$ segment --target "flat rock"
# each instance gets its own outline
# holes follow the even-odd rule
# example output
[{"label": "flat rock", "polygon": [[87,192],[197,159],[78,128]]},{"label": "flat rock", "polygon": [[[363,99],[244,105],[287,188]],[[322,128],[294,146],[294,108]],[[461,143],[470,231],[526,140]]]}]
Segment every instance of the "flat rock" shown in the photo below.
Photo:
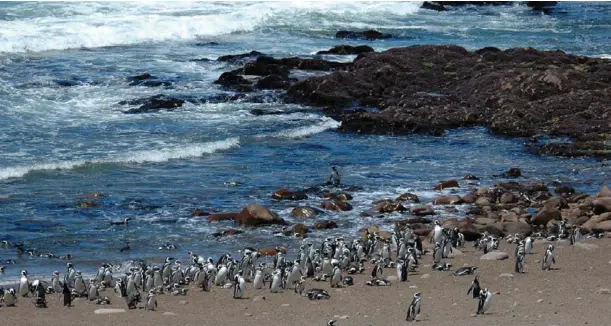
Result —
[{"label": "flat rock", "polygon": [[479,258],[482,260],[504,260],[509,258],[509,256],[507,253],[498,251],[494,251],[483,255]]},{"label": "flat rock", "polygon": [[187,305],[188,303],[189,302],[185,300],[182,300],[178,301],[178,304],[181,305]]},{"label": "flat rock", "polygon": [[175,316],[176,314],[177,313],[169,312],[166,312],[162,313],[162,315],[167,316]]},{"label": "flat rock", "polygon": [[113,309],[107,308],[105,309],[98,309],[94,311],[94,314],[111,314],[124,313],[127,311],[124,309]]},{"label": "flat rock", "polygon": [[265,297],[263,296],[258,295],[260,296],[255,296],[253,299],[253,301],[256,301],[254,302],[258,301],[265,300]]},{"label": "flat rock", "polygon": [[605,288],[600,288],[596,290],[595,293],[600,295],[601,294],[611,294],[611,289]]},{"label": "flat rock", "polygon": [[512,274],[508,273],[505,273],[501,274],[497,277],[502,278],[512,278],[515,276]]},{"label": "flat rock", "polygon": [[291,305],[289,304],[283,304],[280,306],[285,307],[287,307]]}]

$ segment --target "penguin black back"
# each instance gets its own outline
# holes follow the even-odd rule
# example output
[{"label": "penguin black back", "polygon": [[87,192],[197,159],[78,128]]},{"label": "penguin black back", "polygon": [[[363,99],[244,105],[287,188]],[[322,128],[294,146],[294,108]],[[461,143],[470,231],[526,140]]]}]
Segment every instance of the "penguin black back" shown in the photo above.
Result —
[{"label": "penguin black back", "polygon": [[64,281],[63,286],[63,291],[62,291],[64,299],[64,306],[71,307],[72,295],[70,290],[68,287],[67,282]]}]

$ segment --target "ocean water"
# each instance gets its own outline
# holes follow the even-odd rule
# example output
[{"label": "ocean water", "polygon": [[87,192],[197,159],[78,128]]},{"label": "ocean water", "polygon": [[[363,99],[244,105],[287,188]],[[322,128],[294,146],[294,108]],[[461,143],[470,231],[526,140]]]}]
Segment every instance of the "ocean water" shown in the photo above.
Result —
[{"label": "ocean water", "polygon": [[[370,209],[372,200],[395,197],[405,191],[415,192],[426,201],[434,198],[433,186],[441,180],[474,173],[488,185],[500,180],[492,176],[517,165],[528,180],[559,181],[593,194],[609,179],[609,163],[586,158],[574,159],[535,156],[525,152],[522,139],[506,139],[489,135],[484,128],[453,130],[443,137],[358,135],[335,132],[340,123],[321,115],[318,110],[274,101],[274,93],[257,94],[273,99],[266,103],[237,102],[209,104],[188,103],[172,112],[125,114],[132,107],[117,102],[162,94],[184,97],[205,97],[230,93],[211,83],[222,73],[236,66],[214,61],[193,60],[256,50],[275,56],[309,56],[338,44],[367,44],[379,51],[394,47],[422,44],[458,44],[468,48],[532,46],[541,49],[559,49],[575,54],[604,57],[611,55],[611,3],[560,3],[551,15],[538,15],[523,5],[492,7],[466,7],[441,13],[419,9],[420,3],[354,2],[255,3],[237,2],[164,2],[0,3],[0,239],[24,243],[39,253],[72,254],[75,266],[86,274],[94,273],[99,263],[142,259],[158,262],[168,255],[184,258],[190,250],[210,257],[245,246],[298,246],[298,240],[274,235],[278,228],[260,228],[235,237],[218,240],[211,234],[233,226],[231,222],[212,224],[190,215],[196,207],[219,212],[237,212],[250,202],[266,205],[291,222],[290,209],[298,205],[320,206],[321,198],[312,197],[304,202],[273,203],[269,195],[279,188],[300,189],[323,184],[333,164],[339,167],[345,184],[364,188],[353,192],[355,211],[324,214],[322,218],[339,221],[339,230],[311,233],[314,238],[337,234],[355,234],[358,227],[381,223],[375,219],[361,219],[358,213]],[[12,282],[23,268],[38,276],[50,276],[53,270],[64,270],[65,261],[16,255],[14,250],[0,249],[0,265],[7,266],[0,283]],[[394,39],[376,41],[337,40],[332,36],[340,29],[362,30],[371,28],[394,34]],[[147,72],[172,85],[155,87],[130,86],[128,77]],[[104,193],[98,208],[81,209],[77,205],[91,193]],[[297,112],[279,115],[253,116],[251,109]],[[108,226],[126,217],[132,218],[129,227]],[[179,245],[172,253],[157,248],[167,242]],[[127,240],[131,243],[131,252],[118,252]],[[476,186],[463,183],[460,194]],[[330,58],[334,60],[352,60],[352,56]],[[6,259],[15,259],[15,265],[6,265]],[[397,214],[385,218],[405,218]]]}]

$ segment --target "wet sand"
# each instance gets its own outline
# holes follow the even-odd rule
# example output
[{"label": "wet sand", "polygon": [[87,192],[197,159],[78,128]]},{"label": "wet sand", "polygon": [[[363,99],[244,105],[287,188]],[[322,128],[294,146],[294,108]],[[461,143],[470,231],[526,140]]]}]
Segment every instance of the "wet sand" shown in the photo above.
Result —
[{"label": "wet sand", "polygon": [[[423,292],[422,309],[416,325],[606,325],[611,317],[611,293],[596,293],[601,288],[611,289],[611,238],[586,240],[576,246],[563,242],[554,242],[557,261],[553,271],[542,271],[540,263],[546,244],[541,241],[535,242],[533,254],[527,257],[526,274],[518,275],[513,272],[513,254],[515,245],[502,242],[499,249],[508,253],[510,258],[503,261],[480,260],[481,252],[474,252],[470,243],[455,257],[448,260],[453,264],[452,271],[466,264],[478,267],[481,285],[499,294],[494,295],[492,306],[486,315],[475,316],[478,301],[466,296],[473,276],[453,276],[451,272],[440,272],[431,270],[431,254],[424,256],[416,273],[411,274],[407,283],[393,281],[390,287],[370,287],[363,284],[368,280],[369,264],[365,274],[355,276],[355,285],[339,289],[329,289],[329,283],[308,281],[306,289],[314,287],[328,289],[331,300],[311,301],[298,295],[291,289],[279,294],[271,293],[267,290],[255,290],[248,284],[245,299],[237,300],[232,298],[232,289],[214,288],[208,293],[191,287],[187,296],[158,295],[158,311],[127,310],[124,300],[115,296],[112,288],[100,293],[112,299],[111,305],[97,305],[81,299],[76,299],[72,308],[65,308],[59,295],[48,295],[48,309],[35,308],[31,298],[21,298],[16,307],[1,307],[0,314],[3,325],[243,325],[325,325],[329,319],[337,319],[336,325],[387,325],[410,324],[405,321],[407,308],[414,292]],[[94,310],[106,308],[126,309],[124,313],[95,315]],[[396,280],[395,269],[385,269],[385,275]]]}]

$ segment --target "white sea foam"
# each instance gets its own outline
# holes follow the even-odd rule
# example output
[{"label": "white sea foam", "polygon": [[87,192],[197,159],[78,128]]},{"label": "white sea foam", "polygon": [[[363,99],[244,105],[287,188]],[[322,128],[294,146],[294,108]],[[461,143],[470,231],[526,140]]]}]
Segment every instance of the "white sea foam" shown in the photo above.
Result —
[{"label": "white sea foam", "polygon": [[27,174],[34,171],[53,170],[61,170],[77,168],[91,164],[118,163],[139,163],[162,162],[177,159],[190,158],[225,150],[239,146],[239,137],[224,140],[211,142],[192,144],[183,146],[171,147],[157,150],[139,151],[107,158],[87,160],[75,160],[29,165],[0,168],[0,180],[11,178],[22,177]]},{"label": "white sea foam", "polygon": [[257,138],[266,138],[270,137],[277,138],[288,138],[290,139],[301,138],[309,136],[326,131],[330,129],[335,129],[341,126],[341,122],[339,122],[330,118],[324,118],[321,122],[306,126],[283,130],[275,133],[259,135],[255,136]]}]

